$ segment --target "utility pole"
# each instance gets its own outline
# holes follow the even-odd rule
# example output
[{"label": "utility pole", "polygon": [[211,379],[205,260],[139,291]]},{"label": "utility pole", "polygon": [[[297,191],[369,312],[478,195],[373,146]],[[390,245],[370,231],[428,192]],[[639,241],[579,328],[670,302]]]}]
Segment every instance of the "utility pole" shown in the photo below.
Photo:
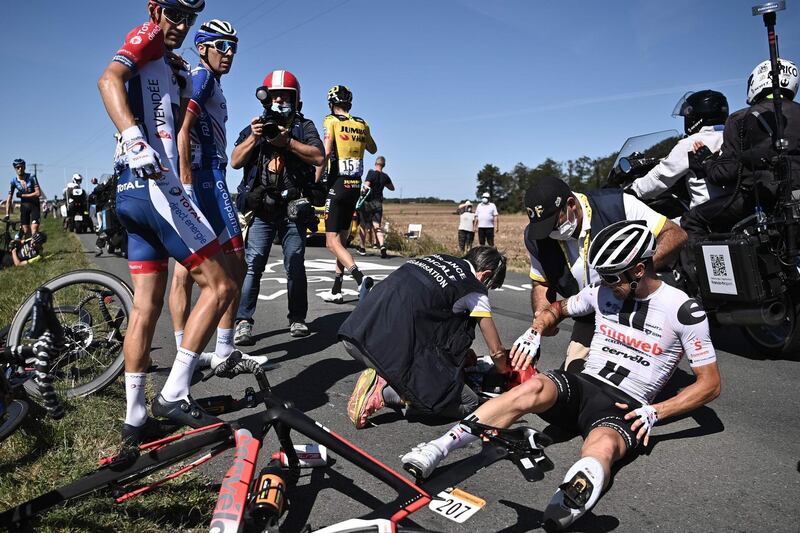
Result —
[{"label": "utility pole", "polygon": [[38,163],[32,163],[30,164],[33,168],[33,174],[38,180],[38,173],[39,167],[43,167],[45,165]]}]

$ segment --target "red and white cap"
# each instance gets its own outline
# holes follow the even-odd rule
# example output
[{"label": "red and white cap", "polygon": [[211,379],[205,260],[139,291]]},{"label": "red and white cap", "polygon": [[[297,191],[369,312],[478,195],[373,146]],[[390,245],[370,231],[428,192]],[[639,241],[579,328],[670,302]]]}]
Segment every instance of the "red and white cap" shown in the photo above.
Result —
[{"label": "red and white cap", "polygon": [[299,104],[301,100],[300,85],[296,77],[290,72],[286,70],[275,70],[268,74],[263,81],[263,86],[270,90],[293,90],[296,94],[295,103],[296,109],[299,109]]}]

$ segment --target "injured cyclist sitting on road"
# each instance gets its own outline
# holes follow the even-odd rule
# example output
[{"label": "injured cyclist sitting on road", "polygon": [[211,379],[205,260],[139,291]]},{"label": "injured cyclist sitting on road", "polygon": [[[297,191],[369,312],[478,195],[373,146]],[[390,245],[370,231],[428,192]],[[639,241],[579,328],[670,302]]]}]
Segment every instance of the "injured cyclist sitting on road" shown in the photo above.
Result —
[{"label": "injured cyclist sitting on road", "polygon": [[[556,370],[544,372],[482,405],[468,419],[497,427],[509,427],[525,414],[536,413],[547,422],[564,429],[581,433],[584,438],[580,459],[570,468],[544,513],[545,528],[565,528],[595,505],[608,484],[612,464],[630,453],[635,453],[640,441],[647,447],[651,429],[657,421],[689,412],[715,399],[720,394],[720,378],[706,315],[700,306],[683,292],[660,281],[654,270],[655,238],[643,221],[620,221],[598,232],[589,249],[589,262],[601,277],[602,283],[588,286],[575,295],[552,304],[536,317],[529,336],[512,346],[511,363],[516,370],[527,367],[538,349],[541,333],[566,318],[596,312],[594,333],[585,367],[580,374]],[[405,468],[419,477],[428,477],[448,453],[478,440],[460,422],[438,439],[421,444],[401,458]],[[685,352],[697,380],[669,399],[653,404],[656,396],[669,379]]]},{"label": "injured cyclist sitting on road", "polygon": [[498,372],[506,372],[508,351],[504,349],[491,315],[488,290],[499,288],[505,279],[506,258],[491,246],[474,247],[462,258],[445,255],[434,255],[410,260],[391,274],[362,299],[339,330],[339,338],[350,355],[368,367],[360,376],[348,404],[348,415],[358,429],[365,427],[369,416],[385,406],[401,410],[409,407],[419,412],[461,418],[479,406],[478,396],[464,382],[464,369],[475,335],[475,325],[479,325]]}]

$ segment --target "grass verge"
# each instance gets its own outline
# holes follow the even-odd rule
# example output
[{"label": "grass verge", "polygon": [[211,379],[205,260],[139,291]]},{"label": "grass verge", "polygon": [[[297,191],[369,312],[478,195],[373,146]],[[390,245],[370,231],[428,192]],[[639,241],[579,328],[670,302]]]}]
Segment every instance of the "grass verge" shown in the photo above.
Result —
[{"label": "grass verge", "polygon": [[[42,409],[33,406],[22,427],[0,445],[0,511],[73,481],[97,468],[98,459],[116,452],[120,441],[119,431],[125,409],[124,389],[121,380],[98,394],[65,402],[67,414],[61,421],[46,419]],[[30,523],[31,530],[48,532],[75,531],[182,531],[207,528],[217,493],[204,477],[189,473],[147,495],[131,499],[122,504],[114,503],[108,492],[82,499],[66,506],[57,507]],[[0,286],[8,289],[0,292],[0,326],[9,323],[20,304],[40,284],[63,272],[91,266],[77,238],[61,230],[60,219],[45,219],[41,229],[49,234],[45,254],[53,254],[50,258],[34,265],[0,271]]]}]

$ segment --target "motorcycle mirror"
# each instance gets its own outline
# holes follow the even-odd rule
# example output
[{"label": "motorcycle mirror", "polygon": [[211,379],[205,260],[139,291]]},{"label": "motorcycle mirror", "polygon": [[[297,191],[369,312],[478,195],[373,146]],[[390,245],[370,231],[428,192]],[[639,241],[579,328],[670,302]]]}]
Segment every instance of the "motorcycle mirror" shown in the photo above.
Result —
[{"label": "motorcycle mirror", "polygon": [[619,169],[621,172],[626,174],[631,171],[632,167],[632,165],[628,158],[623,158],[619,159],[618,165]]}]

